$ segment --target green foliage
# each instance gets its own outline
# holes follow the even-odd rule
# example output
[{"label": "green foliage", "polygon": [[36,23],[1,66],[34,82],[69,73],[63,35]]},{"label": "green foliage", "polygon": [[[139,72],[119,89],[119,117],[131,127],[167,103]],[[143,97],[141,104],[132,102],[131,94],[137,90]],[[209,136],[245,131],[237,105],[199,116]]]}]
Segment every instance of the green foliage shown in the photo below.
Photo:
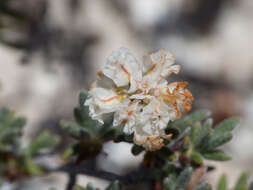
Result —
[{"label": "green foliage", "polygon": [[167,177],[163,179],[163,189],[166,190],[183,190],[187,189],[192,190],[211,190],[211,186],[205,182],[197,182],[192,188],[192,185],[190,184],[193,179],[194,179],[193,168],[189,167],[187,168],[185,168],[181,173],[177,174],[177,172],[174,172]]},{"label": "green foliage", "polygon": [[[150,167],[155,171],[155,178],[162,178],[164,189],[169,190],[182,189],[186,189],[187,186],[192,177],[193,173],[197,172],[199,168],[204,164],[204,159],[222,161],[230,160],[232,158],[218,148],[230,141],[232,137],[232,131],[238,124],[239,120],[236,118],[232,118],[225,120],[216,126],[213,127],[213,123],[211,118],[209,118],[210,112],[202,110],[189,115],[177,121],[171,122],[168,125],[167,133],[173,132],[173,139],[164,147],[162,149],[155,152],[145,152],[144,163],[149,163]],[[212,189],[210,185],[202,181],[198,183],[191,189],[198,190],[207,190]],[[141,147],[134,145],[131,152],[135,155],[142,151]],[[157,165],[161,165],[162,170],[157,170]],[[220,186],[220,187],[224,186],[224,181]],[[179,133],[175,133],[176,130]]]},{"label": "green foliage", "polygon": [[122,190],[122,186],[119,181],[115,181],[111,183],[106,189],[107,190]]},{"label": "green foliage", "polygon": [[10,111],[6,108],[2,108],[0,111],[0,178],[11,180],[14,180],[20,177],[40,174],[44,172],[44,170],[41,166],[37,165],[34,161],[37,155],[43,150],[47,148],[52,148],[59,142],[59,138],[55,136],[50,135],[49,132],[43,132],[38,136],[29,144],[25,147],[23,147],[21,141],[23,129],[26,123],[25,118],[21,117],[16,117],[14,113]]},{"label": "green foliage", "polygon": [[169,127],[176,128],[180,130],[181,132],[185,130],[188,126],[192,126],[195,123],[199,121],[201,121],[207,118],[211,115],[211,112],[207,110],[201,110],[196,112],[195,112],[186,116],[180,120],[177,120],[173,122],[169,123]]},{"label": "green foliage", "polygon": [[[115,180],[117,181],[114,181],[107,186],[105,190],[122,190],[122,186],[119,181]],[[79,185],[75,185],[74,189],[72,190],[99,190],[98,188],[94,188],[92,184],[90,183],[85,187],[83,187]]]},{"label": "green foliage", "polygon": [[79,185],[75,185],[74,190],[95,190],[95,189],[91,183],[89,183],[89,185],[88,183],[86,187],[83,187]]},{"label": "green foliage", "polygon": [[110,132],[109,128],[111,127],[112,119],[112,117],[107,118],[102,128],[101,124],[98,121],[91,119],[89,115],[89,111],[87,106],[84,106],[85,99],[86,99],[88,95],[86,92],[81,92],[79,98],[79,106],[74,109],[74,112],[75,122],[63,121],[61,123],[63,129],[76,139],[81,140],[85,139],[86,140],[103,138],[106,134],[106,133]]},{"label": "green foliage", "polygon": [[163,186],[164,190],[174,190],[175,188],[175,177],[171,175],[168,177],[164,178],[163,182]]},{"label": "green foliage", "polygon": [[10,111],[6,108],[2,108],[0,111],[0,152],[11,152],[15,153],[20,147],[20,136],[22,135],[22,131],[25,124],[26,123],[25,118],[19,117],[15,118],[14,114],[15,113]]},{"label": "green foliage", "polygon": [[27,152],[29,153],[31,157],[33,157],[37,155],[43,151],[43,150],[51,147],[55,147],[59,142],[60,140],[58,136],[52,136],[48,131],[44,131],[36,137],[28,146],[27,148]]},{"label": "green foliage", "polygon": [[202,165],[203,163],[203,155],[199,154],[201,153],[196,152],[192,152],[190,155],[190,159],[194,162],[199,165]]},{"label": "green foliage", "polygon": [[[144,163],[149,163],[149,166],[155,171],[155,178],[162,178],[167,177],[168,173],[172,172],[179,167],[183,168],[179,172],[183,169],[190,166],[194,170],[198,168],[203,165],[205,159],[211,160],[222,161],[230,160],[231,158],[224,152],[218,149],[222,145],[228,142],[232,137],[231,131],[233,130],[238,123],[238,119],[234,118],[229,119],[222,122],[215,127],[212,126],[212,119],[208,118],[210,116],[210,112],[206,111],[198,111],[185,117],[180,120],[169,123],[166,132],[169,133],[173,133],[173,139],[165,146],[161,149],[157,151],[153,152],[145,152]],[[143,148],[136,145],[132,146],[132,153],[136,155],[143,151]],[[157,165],[161,166],[162,170],[157,170]],[[163,182],[170,182],[169,181],[170,178]],[[178,176],[178,172],[176,172],[176,176]],[[207,185],[206,188],[210,188]]]},{"label": "green foliage", "polygon": [[192,190],[211,190],[212,189],[210,185],[205,182],[203,182],[195,186]]},{"label": "green foliage", "polygon": [[222,175],[219,181],[218,185],[217,190],[227,190],[227,180],[225,175]]},{"label": "green foliage", "polygon": [[[133,144],[131,151],[134,156],[144,152],[144,158],[141,166],[152,171],[151,174],[145,172],[145,176],[150,175],[151,182],[160,184],[162,189],[167,190],[212,190],[211,186],[201,179],[205,172],[202,173],[202,168],[205,168],[205,160],[226,161],[232,158],[219,148],[229,142],[233,137],[232,132],[239,122],[239,119],[234,117],[227,119],[213,127],[213,121],[210,117],[211,113],[207,110],[201,110],[190,114],[179,120],[170,122],[166,130],[166,134],[173,134],[172,139],[164,142],[165,146],[159,150],[152,152],[145,151],[144,147]],[[37,175],[45,172],[44,168],[36,164],[35,159],[47,149],[52,149],[59,141],[59,137],[53,136],[47,131],[42,132],[30,142],[27,146],[23,147],[21,140],[23,129],[26,123],[25,117],[16,117],[14,113],[5,108],[0,109],[0,110],[0,186],[5,179],[9,180],[13,180],[27,176]],[[104,125],[90,118],[88,107],[83,105],[88,96],[88,92],[81,92],[79,98],[79,105],[74,110],[74,121],[61,121],[60,123],[64,131],[75,139],[75,144],[70,145],[64,152],[61,157],[65,160],[75,157],[77,162],[90,159],[94,159],[102,150],[103,144],[108,141],[133,143],[133,136],[122,133],[122,129],[112,127],[113,115],[109,114],[104,120]],[[23,36],[22,28],[29,28],[32,20],[25,15],[9,8],[6,0],[0,1],[0,43],[1,43],[13,48],[24,48],[28,45],[22,40],[12,40],[7,35],[17,32]],[[248,183],[248,173],[243,173],[238,179],[234,186],[233,190],[253,190],[253,182]],[[228,186],[226,176],[222,175],[217,186],[217,190],[227,190]],[[120,181],[115,180],[105,190],[122,190],[123,186]],[[75,184],[74,190],[96,190],[92,184],[88,184],[85,188]],[[3,23],[1,19],[6,19]],[[133,178],[138,176],[131,176]]]},{"label": "green foliage", "polygon": [[[252,190],[253,188],[253,182],[248,183],[249,177],[247,173],[242,173],[236,182],[235,185],[232,189],[235,190]],[[226,175],[222,175],[220,178],[217,186],[217,190],[227,190],[228,188]]]},{"label": "green foliage", "polygon": [[[231,131],[238,125],[239,120],[236,118],[232,118],[225,120],[213,128],[212,123],[212,119],[207,119],[210,113],[206,111],[199,111],[201,112],[196,112],[182,119],[184,124],[185,126],[183,127],[180,124],[180,128],[184,128],[186,127],[186,123],[191,126],[191,130],[188,138],[186,138],[184,143],[186,150],[185,152],[187,157],[188,157],[198,164],[202,164],[203,163],[202,159],[204,158],[209,160],[224,161],[232,159],[227,154],[217,148],[227,143],[232,139],[232,135]],[[177,127],[177,124],[172,124],[172,126]],[[181,123],[182,121],[178,121],[174,123]],[[202,120],[206,119],[205,121]]]},{"label": "green foliage", "polygon": [[184,169],[180,174],[176,180],[175,183],[175,189],[185,189],[189,183],[191,179],[193,171],[193,169],[189,167],[189,168]]},{"label": "green foliage", "polygon": [[235,186],[234,190],[247,190],[247,189],[248,174],[247,173],[243,173],[239,178]]},{"label": "green foliage", "polygon": [[223,161],[231,160],[231,157],[227,155],[227,154],[222,151],[218,150],[213,150],[215,151],[212,151],[205,153],[202,154],[204,158],[208,159],[208,160]]},{"label": "green foliage", "polygon": [[[165,146],[159,150],[151,152],[146,150],[141,146],[133,144],[133,139],[133,135],[125,135],[120,128],[116,128],[112,127],[113,115],[111,114],[104,118],[104,125],[90,118],[88,107],[84,103],[88,95],[86,92],[81,92],[79,98],[79,103],[78,107],[74,108],[74,115],[75,121],[61,121],[61,125],[64,131],[74,138],[76,141],[66,149],[62,155],[64,161],[74,157],[77,164],[85,160],[94,159],[102,150],[103,144],[108,141],[132,143],[131,151],[134,156],[144,152],[144,158],[141,166],[151,172],[145,173],[145,177],[159,185],[165,190],[212,190],[211,186],[200,178],[206,173],[205,159],[220,161],[225,161],[231,159],[226,153],[218,148],[230,141],[232,137],[232,131],[240,121],[236,118],[232,118],[225,120],[214,127],[209,111],[203,110],[192,113],[179,120],[169,123],[165,133],[173,135],[171,140],[164,140]],[[5,108],[0,111],[0,162],[8,163],[4,167],[0,164],[0,174],[9,178],[16,178],[23,175],[36,175],[44,172],[43,168],[35,164],[34,159],[42,153],[46,149],[53,147],[59,142],[59,138],[52,136],[46,131],[37,136],[30,144],[25,147],[20,146],[20,140],[25,122],[25,118],[17,118],[7,109]],[[234,190],[253,190],[253,184],[247,185],[248,178],[247,174],[243,174],[239,179],[235,186]],[[105,190],[120,190],[124,187],[121,182],[116,180],[109,185]],[[218,190],[227,190],[226,176],[222,176],[217,186]],[[94,186],[89,184],[85,187],[75,185],[74,190],[95,190]],[[14,168],[17,173],[13,176],[8,176],[6,171],[13,171]],[[2,160],[2,153],[9,155]],[[124,176],[119,179],[123,180]]]},{"label": "green foliage", "polygon": [[80,159],[86,159],[87,157],[97,155],[102,149],[103,143],[109,140],[113,140],[117,134],[119,137],[123,133],[119,131],[112,127],[113,115],[109,114],[104,120],[104,124],[101,124],[97,121],[90,118],[89,113],[88,107],[83,105],[85,101],[88,96],[87,92],[81,92],[79,96],[79,103],[78,107],[74,108],[74,114],[75,122],[71,121],[61,121],[60,123],[63,128],[63,130],[69,134],[79,142],[67,148],[65,152],[63,153],[62,157],[67,160],[73,156],[79,156]]},{"label": "green foliage", "polygon": [[253,182],[251,182],[248,188],[248,190],[253,190]]},{"label": "green foliage", "polygon": [[215,127],[214,132],[216,135],[225,133],[230,132],[236,127],[239,122],[239,119],[234,117],[227,119],[222,122]]},{"label": "green foliage", "polygon": [[[238,123],[238,118],[233,118],[226,120],[215,127],[212,126],[212,119],[208,118],[210,116],[210,112],[206,110],[201,110],[188,115],[181,119],[173,122],[170,122],[166,131],[167,134],[173,134],[173,139],[169,142],[167,146],[156,152],[161,157],[167,158],[173,156],[175,147],[177,147],[179,154],[186,157],[190,160],[199,165],[203,165],[203,159],[217,160],[222,161],[228,160],[231,158],[217,148],[231,140],[232,136],[231,132]],[[79,106],[74,109],[75,122],[71,121],[62,121],[61,124],[64,130],[74,138],[78,140],[78,143],[67,149],[63,154],[63,158],[67,159],[73,156],[82,154],[89,155],[93,155],[99,153],[104,142],[109,140],[113,140],[116,142],[133,142],[132,135],[128,136],[122,133],[122,130],[113,128],[112,125],[113,115],[108,115],[103,125],[96,121],[91,119],[88,112],[89,112],[88,107],[83,105],[88,95],[87,92],[81,92],[79,98]],[[137,145],[133,145],[132,150],[132,154],[137,155],[145,150]],[[92,153],[84,149],[85,144],[88,144],[94,147],[98,147]]]},{"label": "green foliage", "polygon": [[[230,118],[213,127],[213,123],[210,117],[210,112],[206,110],[201,110],[188,115],[180,120],[169,123],[165,133],[174,135],[171,141],[165,141],[165,145],[162,149],[152,152],[145,151],[145,149],[141,146],[133,144],[131,151],[133,155],[137,155],[144,151],[143,165],[151,169],[153,172],[152,176],[154,180],[162,181],[162,185],[165,190],[178,190],[187,188],[194,175],[203,164],[205,159],[211,160],[222,161],[231,159],[229,156],[218,148],[231,140],[232,136],[232,131],[239,122],[237,118]],[[84,103],[88,95],[86,92],[82,92],[79,97],[79,106],[74,109],[75,122],[71,121],[62,121],[61,124],[64,130],[77,140],[77,143],[67,148],[62,156],[66,160],[74,156],[77,156],[77,160],[84,160],[97,155],[102,149],[103,143],[109,140],[117,142],[133,142],[133,135],[126,135],[119,129],[112,128],[112,115],[109,115],[105,120],[104,124],[102,125],[90,118],[88,112],[88,107],[84,106]],[[202,181],[197,181],[192,188],[194,190],[207,190],[212,189],[210,185]],[[121,189],[119,182],[114,182],[106,189]],[[219,188],[224,188],[224,180],[220,182]],[[77,186],[76,188],[82,188]],[[89,188],[93,188],[91,185]]]}]

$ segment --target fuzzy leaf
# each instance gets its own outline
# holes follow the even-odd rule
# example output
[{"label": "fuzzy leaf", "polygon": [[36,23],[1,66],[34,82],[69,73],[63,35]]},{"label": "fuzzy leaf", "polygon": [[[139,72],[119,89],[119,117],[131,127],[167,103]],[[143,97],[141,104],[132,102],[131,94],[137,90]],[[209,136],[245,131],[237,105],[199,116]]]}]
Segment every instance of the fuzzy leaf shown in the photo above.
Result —
[{"label": "fuzzy leaf", "polygon": [[215,135],[220,134],[221,134],[225,133],[230,132],[238,125],[239,121],[239,119],[235,117],[234,117],[227,119],[223,121],[214,128],[214,133]]},{"label": "fuzzy leaf", "polygon": [[43,173],[43,170],[41,168],[34,164],[35,163],[31,160],[28,160],[26,163],[26,167],[29,174],[34,175],[38,175]]},{"label": "fuzzy leaf", "polygon": [[163,190],[175,190],[175,180],[173,176],[168,176],[170,177],[166,177],[163,181]]},{"label": "fuzzy leaf", "polygon": [[204,119],[208,118],[211,114],[212,113],[208,110],[201,110],[197,111],[185,117],[187,118],[184,120],[191,120],[193,122],[202,121]]},{"label": "fuzzy leaf", "polygon": [[243,173],[238,180],[235,186],[234,190],[247,190],[247,186],[248,174],[247,173]]},{"label": "fuzzy leaf", "polygon": [[76,138],[87,139],[91,138],[92,135],[93,137],[93,133],[86,128],[81,127],[77,124],[73,122],[69,121],[61,121],[60,124],[66,132],[67,132],[71,135]]},{"label": "fuzzy leaf", "polygon": [[122,186],[118,180],[117,180],[113,182],[104,190],[121,190],[122,188]]},{"label": "fuzzy leaf", "polygon": [[193,169],[189,167],[185,169],[180,173],[180,174],[176,181],[175,188],[176,190],[179,189],[185,189],[189,182],[190,182],[193,171]]},{"label": "fuzzy leaf", "polygon": [[25,126],[26,122],[26,119],[22,117],[17,117],[19,118],[14,119],[11,125],[12,125],[13,128],[21,128],[21,129]]},{"label": "fuzzy leaf", "polygon": [[207,110],[199,110],[201,111],[197,111],[184,117],[183,119],[174,121],[174,122],[169,123],[169,127],[173,127],[179,129],[180,131],[184,131],[188,126],[192,126],[195,122],[201,121],[207,118],[211,115],[211,112]]},{"label": "fuzzy leaf", "polygon": [[193,160],[196,164],[202,165],[203,164],[203,160],[201,154],[200,154],[197,152],[193,152],[190,157],[192,161]]},{"label": "fuzzy leaf", "polygon": [[227,154],[222,151],[218,150],[216,150],[202,154],[203,157],[209,160],[222,161],[232,160],[231,159],[231,157],[227,155]]},{"label": "fuzzy leaf", "polygon": [[96,134],[100,128],[101,124],[97,121],[92,119],[89,115],[89,112],[88,107],[84,106],[80,107],[74,109],[74,114],[76,122],[82,127],[87,128],[90,130],[88,131],[93,131],[94,134]]},{"label": "fuzzy leaf", "polygon": [[95,190],[92,184],[90,183],[89,182],[85,188],[79,185],[75,185],[73,189],[74,190]]},{"label": "fuzzy leaf", "polygon": [[0,150],[3,151],[11,152],[15,152],[19,149],[20,145],[20,139],[22,134],[22,130],[26,122],[25,118],[21,117],[15,117],[14,112],[8,111],[10,110],[6,108],[2,108],[1,110],[0,108]]},{"label": "fuzzy leaf", "polygon": [[204,182],[202,183],[201,183],[195,186],[192,190],[211,190],[211,186],[208,184]]},{"label": "fuzzy leaf", "polygon": [[59,137],[50,135],[51,134],[47,131],[44,131],[38,136],[34,139],[28,147],[27,149],[29,153],[31,156],[35,156],[37,154],[43,149],[47,148],[51,148],[55,146],[59,141],[60,140]]},{"label": "fuzzy leaf", "polygon": [[88,92],[86,91],[84,91],[80,93],[79,96],[79,104],[80,106],[84,106],[84,104],[88,96]]},{"label": "fuzzy leaf", "polygon": [[225,175],[222,175],[220,179],[219,178],[218,186],[217,190],[227,190],[227,180]]},{"label": "fuzzy leaf", "polygon": [[252,181],[249,185],[248,190],[253,190],[253,183]]},{"label": "fuzzy leaf", "polygon": [[78,124],[84,127],[94,131],[94,134],[98,128],[99,129],[100,124],[99,123],[98,121],[92,119],[89,115],[89,108],[86,106],[84,106],[85,100],[86,100],[88,96],[88,92],[86,91],[84,91],[79,94],[79,107],[75,108],[74,111],[74,115],[76,120]]},{"label": "fuzzy leaf", "polygon": [[207,145],[208,145],[207,149],[210,150],[212,150],[228,142],[232,139],[233,135],[230,133],[225,133],[223,134],[212,134],[211,138],[209,140]]},{"label": "fuzzy leaf", "polygon": [[197,122],[192,126],[190,134],[190,139],[192,144],[193,144],[194,146],[197,141],[200,135],[201,130],[202,128],[200,122]]},{"label": "fuzzy leaf", "polygon": [[104,136],[105,135],[108,136],[108,134],[107,135],[105,134],[109,132],[110,133],[114,133],[114,128],[112,129],[113,120],[114,118],[114,114],[108,114],[106,118],[104,120],[104,124],[100,127],[99,128],[99,132],[101,136]]},{"label": "fuzzy leaf", "polygon": [[203,145],[203,141],[205,141],[207,136],[212,132],[212,125],[213,121],[210,117],[210,119],[207,119],[203,125],[199,134],[195,142],[195,147],[200,147],[198,146]]},{"label": "fuzzy leaf", "polygon": [[68,160],[69,159],[75,154],[73,146],[69,146],[68,148],[64,150],[63,155],[62,153],[61,157],[63,160]]}]

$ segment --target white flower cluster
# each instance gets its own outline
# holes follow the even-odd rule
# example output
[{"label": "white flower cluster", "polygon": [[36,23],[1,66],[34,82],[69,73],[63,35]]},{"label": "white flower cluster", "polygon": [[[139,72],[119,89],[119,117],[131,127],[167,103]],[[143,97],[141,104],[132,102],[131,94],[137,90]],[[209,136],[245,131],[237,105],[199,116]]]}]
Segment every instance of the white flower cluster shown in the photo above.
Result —
[{"label": "white flower cluster", "polygon": [[141,145],[150,151],[160,149],[164,144],[164,139],[170,139],[172,136],[165,133],[165,129],[169,121],[179,119],[182,115],[190,110],[193,101],[193,97],[189,90],[185,89],[187,82],[174,82],[169,84],[165,78],[172,73],[179,73],[180,65],[173,65],[175,60],[174,56],[169,51],[162,49],[156,52],[152,52],[145,56],[142,64],[138,63],[134,56],[125,47],[113,52],[108,58],[102,69],[98,74],[97,80],[91,85],[88,98],[84,104],[89,106],[90,116],[103,124],[103,117],[108,113],[114,112],[114,118],[113,125],[118,127],[122,126],[125,133],[130,134],[134,133],[134,143]]}]

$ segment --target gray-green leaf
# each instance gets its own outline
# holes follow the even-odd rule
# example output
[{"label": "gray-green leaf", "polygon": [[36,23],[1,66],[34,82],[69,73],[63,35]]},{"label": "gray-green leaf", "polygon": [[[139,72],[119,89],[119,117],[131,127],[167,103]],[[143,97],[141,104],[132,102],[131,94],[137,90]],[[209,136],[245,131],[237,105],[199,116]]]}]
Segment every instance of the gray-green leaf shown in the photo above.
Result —
[{"label": "gray-green leaf", "polygon": [[175,188],[176,190],[179,189],[185,189],[188,184],[190,181],[193,171],[193,169],[189,167],[185,169],[180,173],[180,174],[176,181]]},{"label": "gray-green leaf", "polygon": [[235,117],[232,117],[223,121],[215,127],[214,132],[215,135],[222,134],[227,132],[231,132],[238,124],[239,123],[239,119]]},{"label": "gray-green leaf", "polygon": [[247,186],[248,174],[247,173],[243,173],[238,180],[234,189],[235,190],[247,190]]},{"label": "gray-green leaf", "polygon": [[121,190],[122,188],[122,186],[118,180],[117,180],[113,182],[104,190]]},{"label": "gray-green leaf", "polygon": [[209,160],[222,161],[232,160],[231,159],[231,157],[227,155],[227,154],[222,151],[218,150],[216,150],[202,154],[203,157]]},{"label": "gray-green leaf", "polygon": [[222,175],[220,179],[219,178],[218,187],[217,189],[220,190],[227,190],[227,179],[225,175]]},{"label": "gray-green leaf", "polygon": [[163,189],[166,190],[174,190],[175,188],[175,180],[173,176],[168,176],[170,177],[166,177],[163,181]]},{"label": "gray-green leaf", "polygon": [[192,190],[211,190],[211,186],[208,184],[204,182],[201,183],[195,186]]}]

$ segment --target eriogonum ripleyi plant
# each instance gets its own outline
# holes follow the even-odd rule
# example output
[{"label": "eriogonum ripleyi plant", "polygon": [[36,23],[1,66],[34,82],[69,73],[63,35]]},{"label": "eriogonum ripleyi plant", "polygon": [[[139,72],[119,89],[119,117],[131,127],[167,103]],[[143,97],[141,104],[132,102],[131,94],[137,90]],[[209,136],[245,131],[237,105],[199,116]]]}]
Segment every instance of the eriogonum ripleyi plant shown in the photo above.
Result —
[{"label": "eriogonum ripleyi plant", "polygon": [[[205,173],[212,171],[214,167],[206,163],[205,160],[226,161],[232,158],[219,148],[232,139],[232,130],[239,124],[239,119],[235,117],[226,119],[217,125],[213,125],[211,114],[208,110],[201,110],[188,113],[191,109],[194,98],[190,91],[186,87],[188,82],[168,82],[170,75],[179,73],[180,66],[174,64],[175,58],[172,53],[164,49],[146,54],[142,62],[138,62],[128,49],[122,47],[112,53],[97,74],[97,78],[91,85],[89,90],[80,93],[78,106],[74,110],[75,121],[60,121],[64,131],[75,139],[62,154],[63,165],[54,169],[44,168],[34,164],[41,148],[50,146],[56,142],[48,133],[43,133],[24,149],[20,147],[16,140],[21,137],[20,131],[24,124],[23,120],[15,117],[6,109],[0,110],[0,186],[2,181],[19,179],[24,176],[29,177],[47,172],[65,172],[69,174],[69,180],[66,190],[95,190],[96,185],[88,184],[85,188],[76,184],[77,175],[87,175],[111,181],[106,190],[136,189],[137,185],[141,185],[142,189],[167,190],[211,190],[212,186],[203,179]],[[132,147],[131,151],[134,156],[142,154],[143,158],[140,166],[122,176],[99,168],[96,159],[99,155],[107,156],[102,147],[108,141],[129,143]],[[244,172],[235,184],[234,190],[253,190],[253,183],[248,183],[248,175]],[[223,190],[228,190],[226,176],[223,175],[214,189]],[[120,154],[118,151],[115,155]]]},{"label": "eriogonum ripleyi plant", "polygon": [[[169,75],[178,74],[181,66],[174,64],[175,58],[171,52],[164,49],[155,52],[151,52],[144,56],[142,62],[137,61],[127,48],[120,48],[111,54],[98,72],[96,80],[92,83],[88,92],[81,92],[79,100],[79,106],[73,110],[76,122],[62,121],[62,127],[76,139],[77,143],[68,148],[62,156],[66,159],[74,159],[78,166],[71,167],[86,167],[91,164],[89,159],[96,156],[102,152],[103,143],[108,141],[133,143],[132,154],[137,155],[144,151],[142,163],[137,169],[122,176],[97,169],[94,163],[91,171],[77,170],[76,174],[86,174],[99,177],[113,182],[105,189],[125,189],[130,184],[145,183],[146,189],[165,190],[208,190],[212,187],[202,178],[205,173],[210,171],[214,168],[205,164],[204,160],[226,161],[232,158],[218,148],[231,140],[233,130],[239,121],[236,117],[229,118],[214,127],[209,111],[205,110],[196,111],[187,115],[191,109],[194,98],[190,91],[186,87],[188,82],[170,82],[166,80]],[[247,175],[243,174],[239,179],[234,190],[252,189],[253,185],[247,185]],[[226,179],[223,175],[216,189],[223,190],[227,189]],[[77,185],[73,188],[77,190],[94,189],[93,185],[89,184],[85,188]],[[81,161],[85,165],[80,165]]]}]

